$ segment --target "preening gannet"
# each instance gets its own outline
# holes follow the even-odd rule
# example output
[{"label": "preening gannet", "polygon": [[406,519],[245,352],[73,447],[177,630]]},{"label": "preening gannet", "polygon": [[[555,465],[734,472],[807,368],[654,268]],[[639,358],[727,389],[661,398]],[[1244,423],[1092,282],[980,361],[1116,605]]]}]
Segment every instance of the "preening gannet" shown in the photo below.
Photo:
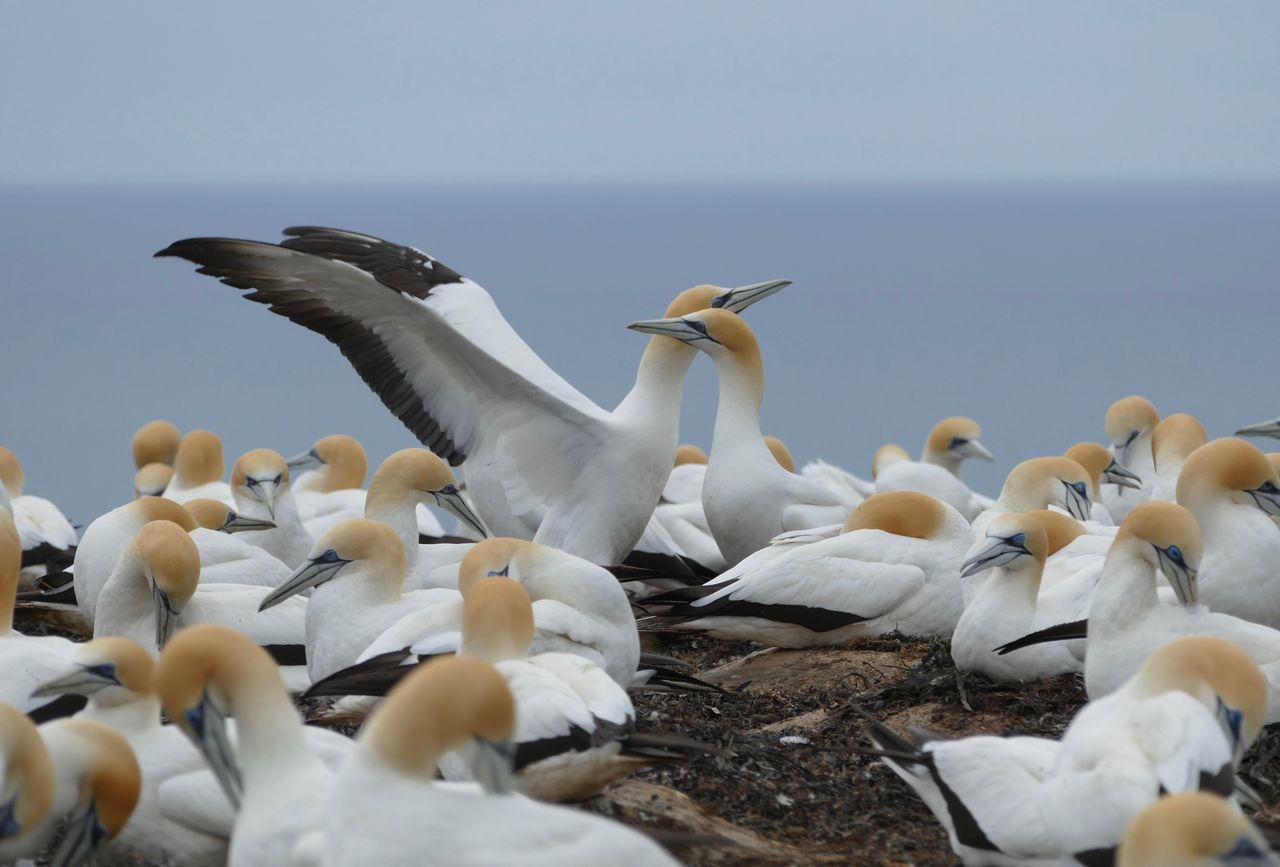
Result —
[{"label": "preening gannet", "polygon": [[1009,473],[994,505],[984,511],[973,520],[974,539],[982,539],[989,523],[999,515],[1011,512],[1027,512],[1057,506],[1079,521],[1089,520],[1093,497],[1092,482],[1087,471],[1073,460],[1063,457],[1042,457],[1030,459],[1019,464]]},{"label": "preening gannet", "polygon": [[1234,867],[1280,865],[1279,860],[1262,834],[1243,816],[1238,807],[1221,797],[1209,793],[1190,792],[1164,797],[1147,807],[1130,821],[1117,854],[1116,867]]},{"label": "preening gannet", "polygon": [[0,811],[5,817],[4,832],[0,839],[0,862],[11,863],[15,858],[37,852],[41,843],[31,844],[48,817],[53,804],[53,769],[48,750],[34,722],[17,708],[0,701]]},{"label": "preening gannet", "polygon": [[0,446],[0,511],[7,511],[12,517],[22,543],[22,567],[38,567],[39,574],[63,568],[72,562],[77,544],[76,530],[53,502],[41,497],[24,494],[25,475],[20,462],[11,450]]},{"label": "preening gannet", "polygon": [[971,538],[969,525],[957,511],[929,495],[906,491],[875,495],[862,503],[847,519],[839,536],[814,542],[784,547],[777,556],[754,555],[726,574],[731,579],[699,587],[684,588],[654,597],[652,601],[677,603],[654,619],[665,628],[704,631],[721,638],[750,640],[785,648],[839,644],[854,637],[899,631],[907,635],[949,635],[961,614],[959,566]]},{"label": "preening gannet", "polygon": [[[439,864],[497,865],[595,865],[612,862],[649,867],[673,867],[676,863],[657,844],[635,831],[598,816],[529,799],[512,792],[511,759],[517,712],[504,678],[487,662],[467,656],[431,662],[400,683],[371,717],[359,736],[357,749],[339,777],[324,815],[322,840],[309,847],[326,867],[372,864],[399,867],[420,864],[425,851]],[[451,749],[466,757],[483,789],[438,783],[433,779],[440,756]]]},{"label": "preening gannet", "polygon": [[222,440],[215,434],[206,430],[192,430],[183,437],[174,460],[174,473],[165,491],[166,497],[180,503],[192,498],[208,498],[231,502],[231,488],[223,481],[224,471]]},{"label": "preening gannet", "polygon": [[[527,529],[510,518],[547,506],[534,540],[602,564],[620,563],[644,531],[672,465],[684,377],[694,355],[677,341],[652,339],[641,363],[634,388],[613,412],[605,412],[552,371],[511,328],[483,288],[421,251],[358,233],[314,227],[294,227],[280,244],[213,238],[181,240],[155,255],[183,257],[230,286],[251,291],[245,296],[333,341],[384,403],[430,449],[455,465],[467,460],[467,487],[487,527],[499,534]],[[736,312],[789,284],[777,280],[728,290],[703,285],[681,294],[666,313],[677,317],[712,304]]]},{"label": "preening gannet", "polygon": [[171,481],[175,471],[171,465],[157,462],[153,462],[145,465],[136,471],[134,479],[134,498],[145,496],[162,496]]},{"label": "preening gannet", "polygon": [[1183,464],[1194,451],[1208,442],[1204,426],[1193,416],[1179,412],[1162,419],[1155,429],[1152,439],[1152,447],[1156,476],[1152,488],[1151,499],[1169,502],[1176,501],[1177,481]]},{"label": "preening gannet", "polygon": [[271,529],[244,532],[240,538],[245,542],[262,548],[292,568],[296,568],[305,558],[313,541],[302,521],[292,490],[290,474],[284,457],[271,449],[254,449],[240,456],[233,467],[231,477],[231,491],[238,512],[247,517],[264,520],[273,524]]},{"label": "preening gannet", "polygon": [[1196,449],[1183,464],[1177,480],[1177,501],[1194,515],[1204,539],[1204,555],[1199,569],[1198,596],[1210,609],[1280,629],[1280,592],[1276,592],[1277,565],[1280,561],[1280,536],[1272,519],[1280,515],[1280,479],[1264,454],[1250,444],[1238,439],[1221,438]]},{"label": "preening gannet", "polygon": [[712,308],[685,315],[632,323],[630,329],[683,341],[709,354],[716,363],[721,388],[711,455],[703,488],[703,506],[712,534],[727,563],[732,565],[768,544],[779,533],[842,522],[857,500],[841,496],[822,484],[783,469],[764,443],[759,424],[760,408],[763,398],[763,363],[756,338],[744,320],[725,311]]},{"label": "preening gannet", "polygon": [[158,463],[173,467],[182,438],[181,432],[174,424],[166,420],[153,420],[138,428],[131,440],[131,450],[135,468],[139,470],[150,463]]},{"label": "preening gannet", "polygon": [[1156,408],[1148,399],[1134,395],[1117,400],[1109,407],[1105,420],[1105,431],[1119,464],[1136,475],[1141,480],[1141,488],[1105,487],[1102,492],[1102,502],[1115,522],[1120,523],[1133,507],[1149,498],[1155,474],[1154,461],[1151,451],[1151,439],[1160,417]]},{"label": "preening gannet", "polygon": [[[1082,442],[1074,445],[1064,452],[1064,456],[1077,462],[1089,473],[1093,486],[1093,492],[1095,499],[1103,484],[1113,484],[1119,487],[1141,490],[1142,479],[1119,464],[1110,451],[1100,444],[1089,442]],[[1091,519],[1108,526],[1114,526],[1114,520],[1104,505],[1095,500],[1092,505]]]}]

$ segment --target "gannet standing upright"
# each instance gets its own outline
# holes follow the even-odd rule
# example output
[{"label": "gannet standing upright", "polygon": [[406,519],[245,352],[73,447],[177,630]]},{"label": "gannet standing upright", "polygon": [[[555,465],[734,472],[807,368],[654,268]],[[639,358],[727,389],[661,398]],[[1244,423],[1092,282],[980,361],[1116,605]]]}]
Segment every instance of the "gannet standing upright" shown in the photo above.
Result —
[{"label": "gannet standing upright", "polygon": [[[432,451],[455,465],[466,461],[468,492],[490,531],[504,533],[511,518],[547,506],[534,540],[601,564],[621,563],[645,530],[674,460],[683,379],[695,355],[678,341],[651,339],[630,392],[612,413],[602,410],[551,370],[515,332],[484,289],[422,251],[358,233],[317,227],[293,227],[280,244],[213,238],[182,239],[155,255],[183,257],[230,286],[251,291],[245,296],[333,341],[389,409]],[[729,290],[704,285],[680,294],[666,315],[677,316],[712,305],[736,312],[790,284],[776,280]]]},{"label": "gannet standing upright", "polygon": [[1150,497],[1151,486],[1155,476],[1154,461],[1151,451],[1151,438],[1160,419],[1157,409],[1148,399],[1134,395],[1117,400],[1109,407],[1105,421],[1105,431],[1112,444],[1113,451],[1120,465],[1137,475],[1141,481],[1142,489],[1134,490],[1118,487],[1106,487],[1103,491],[1102,502],[1115,522],[1120,523],[1132,508]]}]

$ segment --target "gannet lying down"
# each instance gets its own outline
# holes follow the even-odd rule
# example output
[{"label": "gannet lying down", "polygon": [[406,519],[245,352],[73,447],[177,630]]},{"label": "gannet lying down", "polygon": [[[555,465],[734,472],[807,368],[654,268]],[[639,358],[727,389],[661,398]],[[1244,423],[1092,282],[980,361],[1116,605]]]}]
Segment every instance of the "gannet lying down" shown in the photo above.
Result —
[{"label": "gannet lying down", "polygon": [[0,446],[0,510],[11,515],[21,540],[22,567],[31,569],[35,576],[58,570],[70,564],[73,560],[77,542],[75,529],[54,503],[42,497],[24,494],[25,475],[20,462],[11,450]]},{"label": "gannet lying down", "polygon": [[1102,492],[1102,502],[1115,523],[1122,522],[1132,508],[1150,498],[1155,476],[1154,460],[1151,448],[1151,440],[1160,416],[1155,406],[1146,398],[1134,395],[1117,400],[1109,408],[1105,418],[1105,432],[1112,445],[1112,450],[1119,464],[1137,476],[1142,484],[1138,489],[1116,486],[1106,486]]},{"label": "gannet lying down", "polygon": [[[246,297],[335,342],[367,384],[423,444],[455,466],[467,459],[466,479],[470,495],[487,527],[498,534],[523,533],[529,528],[519,517],[546,506],[534,540],[601,564],[620,563],[643,533],[673,462],[684,377],[696,353],[676,340],[652,339],[638,369],[635,386],[613,412],[604,411],[550,369],[510,327],[485,289],[420,250],[354,232],[316,227],[292,227],[280,244],[219,238],[181,239],[155,255],[183,257],[228,285],[248,291]],[[680,316],[712,305],[737,312],[790,284],[784,279],[731,289],[700,285],[678,296],[665,315]]]},{"label": "gannet lying down", "polygon": [[898,459],[895,453],[878,454],[873,467],[876,493],[904,490],[912,490],[929,494],[951,505],[969,520],[975,518],[986,506],[958,477],[964,459],[971,458],[993,461],[993,455],[980,443],[981,427],[972,419],[957,416],[944,419],[933,428],[927,440],[919,462]]},{"label": "gannet lying down", "polygon": [[134,497],[152,496],[161,497],[173,478],[174,471],[172,466],[157,462],[153,462],[143,466],[136,471],[134,479]]},{"label": "gannet lying down", "polygon": [[1243,815],[1235,804],[1215,795],[1199,792],[1191,792],[1164,797],[1144,809],[1128,825],[1116,859],[1116,867],[1232,867],[1280,865],[1280,861],[1263,836]]},{"label": "gannet lying down", "polygon": [[1261,731],[1268,692],[1264,678],[1247,654],[1229,642],[1211,638],[1185,638],[1160,648],[1119,691],[1085,705],[1057,742],[1041,738],[978,736],[950,740],[932,737],[918,747],[871,718],[868,736],[886,764],[913,788],[946,829],[954,851],[966,865],[1041,865],[1110,863],[1110,851],[1121,842],[1128,821],[1165,792],[1176,793],[1204,789],[1228,797],[1232,791],[1235,767]]},{"label": "gannet lying down", "polygon": [[1092,483],[1086,470],[1070,458],[1049,456],[1026,460],[1014,467],[1007,476],[999,496],[994,504],[976,517],[972,522],[973,540],[984,537],[988,524],[1000,515],[1012,512],[1026,512],[1054,507],[1060,508],[1077,520],[1084,521],[1089,519],[1092,506]]},{"label": "gannet lying down", "polygon": [[1208,442],[1205,429],[1198,419],[1188,414],[1178,413],[1166,417],[1156,426],[1152,439],[1152,449],[1156,475],[1152,486],[1151,499],[1169,502],[1176,501],[1177,481],[1183,464],[1194,451]]},{"label": "gannet lying down", "polygon": [[215,433],[205,430],[192,430],[182,438],[174,460],[174,473],[165,490],[164,496],[179,503],[196,498],[209,498],[231,503],[231,489],[223,479],[225,469],[221,439]]},{"label": "gannet lying down", "polygon": [[643,602],[675,603],[652,620],[664,629],[704,631],[721,638],[750,640],[779,647],[801,647],[838,644],[855,637],[898,631],[908,635],[949,635],[961,614],[959,567],[970,538],[969,524],[953,507],[925,494],[906,491],[875,495],[853,510],[837,536],[807,544],[795,544],[747,558],[729,581],[672,591]]},{"label": "gannet lying down", "polygon": [[[343,867],[360,864],[408,867],[421,864],[426,852],[433,863],[502,867],[513,864],[554,866],[616,864],[670,867],[678,864],[655,843],[638,832],[604,818],[577,810],[534,801],[512,792],[511,759],[517,712],[504,678],[489,663],[468,656],[429,662],[397,686],[370,718],[360,734],[354,754],[337,779],[317,830],[295,852],[296,863]],[[436,782],[434,776],[440,756],[450,750],[465,757],[480,787]]]}]

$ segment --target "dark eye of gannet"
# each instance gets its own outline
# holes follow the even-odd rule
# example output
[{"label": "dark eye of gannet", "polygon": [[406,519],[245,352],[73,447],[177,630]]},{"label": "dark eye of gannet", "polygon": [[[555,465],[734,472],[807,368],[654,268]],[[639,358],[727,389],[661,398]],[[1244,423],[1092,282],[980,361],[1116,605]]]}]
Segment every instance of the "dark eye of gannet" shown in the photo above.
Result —
[{"label": "dark eye of gannet", "polygon": [[1087,496],[1087,485],[1083,482],[1078,482],[1071,485],[1074,490],[1083,497],[1083,496]]},{"label": "dark eye of gannet", "polygon": [[338,562],[339,556],[335,549],[328,549],[317,558],[320,561],[329,563]]},{"label": "dark eye of gannet", "polygon": [[964,445],[968,442],[967,438],[957,436],[952,438],[948,449],[955,449]]},{"label": "dark eye of gannet", "polygon": [[1025,543],[1026,537],[1024,533],[1019,532],[1006,540],[1011,544],[1019,546],[1023,546]]},{"label": "dark eye of gannet", "polygon": [[86,672],[103,678],[118,682],[115,665],[110,663],[105,663],[83,667]]},{"label": "dark eye of gannet", "polygon": [[273,480],[273,484],[279,485],[282,481],[283,473],[279,473]]},{"label": "dark eye of gannet", "polygon": [[695,320],[685,320],[694,330],[703,335],[707,335],[708,331],[707,326],[703,322]]},{"label": "dark eye of gannet", "polygon": [[441,493],[448,495],[453,495],[459,493],[456,485],[452,484],[448,484],[441,489]]},{"label": "dark eye of gannet", "polygon": [[1164,549],[1167,556],[1175,563],[1179,565],[1185,565],[1183,555],[1179,547],[1175,545],[1172,545],[1165,549]]}]

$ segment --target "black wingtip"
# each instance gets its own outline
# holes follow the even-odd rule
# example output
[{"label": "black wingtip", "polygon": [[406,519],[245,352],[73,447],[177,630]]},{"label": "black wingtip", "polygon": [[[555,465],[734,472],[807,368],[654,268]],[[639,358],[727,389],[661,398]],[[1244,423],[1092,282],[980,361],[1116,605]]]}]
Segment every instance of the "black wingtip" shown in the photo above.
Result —
[{"label": "black wingtip", "polygon": [[994,652],[1001,656],[1023,648],[1040,644],[1070,640],[1085,639],[1087,635],[1087,620],[1079,620],[1053,626],[1031,633],[995,648]]}]

